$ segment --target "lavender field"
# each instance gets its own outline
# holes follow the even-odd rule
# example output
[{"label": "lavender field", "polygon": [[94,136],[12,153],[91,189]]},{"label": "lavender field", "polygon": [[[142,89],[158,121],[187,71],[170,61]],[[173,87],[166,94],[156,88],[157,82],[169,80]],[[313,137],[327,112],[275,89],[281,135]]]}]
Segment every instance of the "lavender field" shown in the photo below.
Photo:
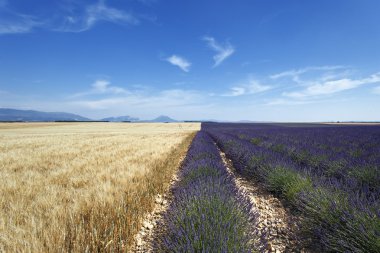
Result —
[{"label": "lavender field", "polygon": [[252,207],[248,199],[243,196],[237,189],[233,181],[232,176],[228,174],[219,154],[219,151],[209,135],[201,130],[195,137],[186,157],[182,170],[179,175],[180,179],[173,189],[175,198],[164,217],[164,223],[167,227],[166,233],[162,236],[162,240],[157,247],[158,251],[163,252],[252,252],[253,244],[251,240],[252,236],[249,232],[254,224],[254,220],[250,220],[250,214],[254,217],[255,213],[251,213]]},{"label": "lavender field", "polygon": [[[319,124],[259,124],[203,123],[201,129],[193,140],[178,175],[178,179],[172,186],[170,203],[157,225],[162,229],[154,236],[152,250],[156,252],[380,252],[380,126],[335,126]],[[280,204],[270,205],[269,199],[278,200]],[[281,224],[282,219],[286,219],[285,224]]]},{"label": "lavender field", "polygon": [[343,252],[380,252],[380,134],[380,126],[297,126],[253,124],[216,124],[210,123],[202,125],[202,130],[210,135],[220,148],[232,161],[237,172],[249,180],[254,180],[263,183],[267,190],[287,202],[291,206],[292,210],[302,217],[302,230],[322,251]]}]

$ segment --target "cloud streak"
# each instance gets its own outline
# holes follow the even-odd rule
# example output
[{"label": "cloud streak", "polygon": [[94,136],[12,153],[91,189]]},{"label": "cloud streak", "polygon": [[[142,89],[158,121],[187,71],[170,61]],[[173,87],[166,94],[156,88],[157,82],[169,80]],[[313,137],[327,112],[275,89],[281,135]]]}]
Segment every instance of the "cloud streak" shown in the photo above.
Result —
[{"label": "cloud streak", "polygon": [[192,105],[198,105],[204,97],[201,92],[195,90],[181,89],[175,89],[153,90],[149,88],[144,90],[138,89],[125,89],[117,86],[113,86],[108,80],[99,79],[94,82],[89,90],[69,96],[67,99],[69,104],[89,109],[100,109],[104,110],[113,109],[118,109],[119,107],[140,108],[157,108],[184,107]]},{"label": "cloud streak", "polygon": [[295,69],[286,71],[280,73],[274,74],[269,77],[272,79],[277,79],[282,78],[289,77],[293,78],[311,71],[330,71],[337,70],[345,68],[344,66],[337,65],[335,66],[315,66],[307,67],[299,69]]},{"label": "cloud streak", "polygon": [[265,103],[265,105],[270,106],[287,105],[304,105],[308,104],[319,103],[323,101],[313,100],[294,100],[279,98],[275,98],[277,99],[274,99]]},{"label": "cloud streak", "polygon": [[176,55],[172,55],[165,60],[173,65],[178,67],[185,72],[189,72],[190,71],[191,63],[182,57]]},{"label": "cloud streak", "polygon": [[216,41],[213,37],[206,36],[202,38],[204,39],[203,40],[207,42],[208,46],[217,53],[217,54],[213,56],[214,62],[213,68],[218,66],[225,60],[232,55],[235,51],[234,47],[230,44],[228,42],[223,45],[222,45]]},{"label": "cloud streak", "polygon": [[272,86],[267,85],[263,85],[258,81],[253,79],[249,79],[248,82],[240,85],[235,86],[231,88],[230,87],[230,92],[222,95],[223,96],[229,96],[233,97],[245,95],[250,95],[264,92],[269,90],[272,89]]},{"label": "cloud streak", "polygon": [[110,94],[117,95],[127,94],[131,93],[127,90],[123,88],[115,86],[111,86],[111,85],[110,81],[103,79],[98,79],[91,85],[91,89],[88,91],[77,93],[70,96],[72,98],[84,97],[86,96],[95,95]]},{"label": "cloud streak", "polygon": [[107,6],[105,0],[100,0],[94,4],[90,5],[85,5],[72,2],[70,6],[65,9],[59,8],[57,7],[55,11],[59,11],[50,17],[43,16],[39,17],[18,13],[10,9],[5,2],[0,0],[0,34],[7,34],[28,33],[38,28],[44,29],[57,32],[83,32],[92,28],[97,24],[101,22],[106,22],[121,25],[137,25],[140,21],[136,16],[123,10],[121,10]]},{"label": "cloud streak", "polygon": [[28,15],[17,13],[8,8],[6,1],[0,1],[0,34],[10,34],[27,33],[31,32],[35,28],[44,25],[44,23],[36,18],[30,15]]},{"label": "cloud streak", "polygon": [[198,104],[202,96],[199,92],[191,90],[173,89],[164,90],[157,92],[154,94],[148,94],[132,93],[119,96],[114,96],[106,98],[101,98],[97,99],[95,98],[74,100],[69,103],[90,109],[108,109],[123,106],[138,108],[158,108],[181,107]]},{"label": "cloud streak", "polygon": [[139,20],[133,15],[124,11],[114,8],[110,7],[106,5],[104,0],[101,0],[95,4],[91,5],[85,7],[83,14],[79,16],[73,15],[68,15],[64,17],[64,21],[62,25],[54,30],[64,32],[81,32],[89,30],[93,27],[98,23],[103,21],[117,24],[121,25],[126,24],[136,25],[139,24]]},{"label": "cloud streak", "polygon": [[351,79],[347,78],[335,80],[327,81],[322,83],[318,83],[310,86],[305,89],[300,91],[290,92],[284,92],[283,95],[288,97],[297,98],[315,97],[316,96],[329,95],[347,90],[358,88],[360,86],[367,84],[380,83],[380,73],[376,73],[366,78],[360,79]]}]

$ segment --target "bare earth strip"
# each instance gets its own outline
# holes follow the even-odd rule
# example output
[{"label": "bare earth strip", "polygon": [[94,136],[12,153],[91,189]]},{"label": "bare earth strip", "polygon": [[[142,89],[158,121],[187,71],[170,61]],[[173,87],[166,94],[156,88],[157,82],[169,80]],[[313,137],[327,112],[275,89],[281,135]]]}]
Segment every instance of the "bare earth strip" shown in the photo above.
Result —
[{"label": "bare earth strip", "polygon": [[[132,252],[137,253],[150,253],[157,252],[157,249],[154,248],[154,241],[156,241],[165,234],[165,229],[166,225],[164,220],[164,216],[167,210],[174,198],[172,191],[175,184],[180,180],[178,177],[178,171],[172,176],[171,182],[169,186],[166,190],[163,195],[158,194],[155,199],[155,205],[152,212],[146,215],[143,223],[138,234],[136,235],[135,240],[134,247],[132,248]],[[246,194],[245,188],[241,186],[234,174],[231,170],[227,164],[227,169],[230,174],[233,175],[236,186],[239,190]],[[255,204],[253,204],[251,212],[252,216],[252,220],[254,220],[256,212],[257,212]],[[253,244],[259,244],[258,239],[255,235],[252,239]],[[226,162],[225,154],[221,152],[220,154],[223,162]],[[252,229],[251,234],[254,235],[256,230],[253,226]],[[184,160],[185,156],[183,156],[181,160],[182,162]],[[180,169],[183,166],[179,166]],[[214,145],[218,148],[216,144]]]},{"label": "bare earth strip", "polygon": [[260,183],[250,180],[245,179],[237,174],[234,168],[231,160],[226,157],[225,153],[220,151],[221,156],[228,170],[235,178],[235,182],[239,190],[243,192],[244,195],[248,196],[259,215],[257,227],[256,229],[257,237],[261,241],[256,241],[257,247],[262,252],[312,252],[312,251],[305,249],[303,243],[299,240],[297,235],[300,231],[299,224],[299,218],[291,214],[290,210],[277,198],[268,192]]},{"label": "bare earth strip", "polygon": [[[238,175],[234,170],[232,163],[221,150],[220,152],[222,159],[226,166],[228,171],[233,177],[237,188],[251,200],[253,210],[251,214],[259,213],[257,227],[252,227],[252,234],[255,234],[255,238],[252,238],[256,248],[263,252],[310,252],[305,250],[297,239],[295,231],[299,230],[298,226],[299,220],[297,217],[291,215],[289,210],[284,207],[280,200],[274,197],[260,185],[254,182],[246,180]],[[148,253],[155,252],[152,242],[161,236],[159,235],[166,232],[161,229],[166,226],[163,222],[163,217],[173,198],[172,193],[172,187],[178,180],[176,173],[172,178],[170,186],[166,190],[164,195],[156,195],[155,204],[153,211],[146,215],[139,232],[136,236],[134,246],[131,252],[140,253]]]},{"label": "bare earth strip", "polygon": [[138,232],[144,216],[153,209],[154,198],[168,187],[172,176],[178,168],[181,159],[185,154],[195,132],[200,128],[200,124],[141,124],[119,123],[38,123],[0,124],[0,252],[62,252],[71,251],[78,252],[111,251],[115,252],[126,251],[133,240],[134,235]]},{"label": "bare earth strip", "polygon": [[136,235],[134,244],[132,248],[132,252],[137,253],[150,253],[155,252],[153,244],[154,240],[159,237],[160,234],[165,232],[161,229],[165,226],[164,225],[163,217],[173,199],[173,195],[171,190],[173,185],[178,181],[177,173],[173,175],[170,185],[163,194],[158,194],[155,199],[155,204],[153,210],[145,216],[141,226],[140,230]]}]

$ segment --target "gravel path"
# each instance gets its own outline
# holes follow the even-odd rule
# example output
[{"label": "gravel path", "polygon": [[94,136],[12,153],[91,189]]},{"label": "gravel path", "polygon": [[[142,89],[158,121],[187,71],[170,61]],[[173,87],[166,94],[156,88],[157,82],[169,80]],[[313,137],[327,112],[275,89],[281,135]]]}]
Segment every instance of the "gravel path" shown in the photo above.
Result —
[{"label": "gravel path", "polygon": [[292,215],[289,208],[285,206],[280,200],[267,191],[265,189],[263,185],[252,180],[245,179],[236,173],[232,165],[232,161],[228,159],[224,153],[220,151],[221,156],[228,170],[235,178],[235,182],[237,186],[244,194],[248,196],[259,215],[256,233],[259,240],[256,240],[256,248],[260,250],[260,252],[303,252],[307,253],[313,251],[309,249],[305,249],[306,242],[299,239],[300,229],[298,224],[300,223],[300,218]]},{"label": "gravel path", "polygon": [[[263,185],[253,180],[248,180],[240,176],[233,168],[232,161],[228,159],[224,153],[220,151],[222,159],[226,166],[228,171],[235,179],[235,183],[239,190],[251,200],[255,212],[259,214],[257,226],[253,229],[256,235],[255,246],[261,252],[276,252],[274,253],[287,252],[313,253],[316,252],[305,248],[307,242],[299,240],[300,227],[299,229],[300,218],[291,214],[290,209],[284,205],[281,201],[266,190]],[[158,238],[160,234],[164,233],[163,215],[166,211],[173,198],[171,190],[173,185],[178,181],[177,175],[174,175],[171,181],[170,186],[164,195],[156,195],[155,202],[155,206],[152,212],[146,215],[141,228],[135,239],[135,243],[132,247],[131,252],[142,253],[156,252],[153,247],[153,241]]]},{"label": "gravel path", "polygon": [[153,210],[151,213],[147,214],[143,221],[142,226],[139,232],[135,238],[135,243],[132,247],[131,252],[140,253],[144,253],[157,252],[153,246],[153,241],[158,238],[160,234],[164,232],[162,228],[164,227],[163,220],[163,216],[170,204],[173,198],[171,190],[173,185],[178,181],[177,174],[173,176],[169,188],[164,195],[158,194],[155,199],[155,205]]}]

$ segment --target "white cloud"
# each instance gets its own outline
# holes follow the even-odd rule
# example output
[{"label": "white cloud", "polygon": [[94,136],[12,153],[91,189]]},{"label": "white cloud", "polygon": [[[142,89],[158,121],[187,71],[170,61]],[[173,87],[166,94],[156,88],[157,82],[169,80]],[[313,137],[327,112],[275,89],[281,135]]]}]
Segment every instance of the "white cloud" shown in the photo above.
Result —
[{"label": "white cloud", "polygon": [[204,96],[202,93],[195,90],[181,89],[176,89],[156,90],[150,87],[142,86],[145,88],[141,89],[141,85],[139,85],[133,89],[126,89],[112,85],[108,80],[99,79],[94,82],[89,90],[81,93],[78,93],[68,97],[68,103],[82,108],[95,109],[110,110],[112,109],[117,110],[121,107],[132,108],[144,108],[146,109],[159,108],[182,107],[192,105],[198,105],[203,100]]},{"label": "white cloud", "polygon": [[246,93],[246,89],[242,87],[232,87],[231,90],[231,92],[227,94],[224,95],[226,96],[237,96],[244,95]]},{"label": "white cloud", "polygon": [[208,43],[208,46],[212,49],[218,53],[213,57],[214,61],[214,66],[212,67],[216,67],[219,65],[226,59],[232,55],[235,51],[234,47],[228,43],[227,42],[224,46],[218,43],[213,37],[206,36],[202,38]]},{"label": "white cloud", "polygon": [[280,73],[274,74],[269,77],[272,79],[277,79],[287,77],[295,78],[305,73],[312,71],[329,71],[341,69],[346,68],[346,67],[338,65],[336,66],[332,66],[326,65],[328,66],[315,66],[307,67],[299,69],[295,69],[286,71]]},{"label": "white cloud", "polygon": [[92,99],[76,100],[69,102],[72,104],[78,105],[85,108],[94,109],[105,109],[116,108],[121,106],[139,108],[159,108],[180,107],[198,104],[202,98],[202,95],[197,91],[192,90],[172,89],[164,90],[157,92],[154,94],[148,94],[146,93],[142,94],[137,92],[115,97],[104,98],[98,99]]},{"label": "white cloud", "polygon": [[85,5],[78,3],[70,2],[71,6],[64,9],[56,8],[53,17],[39,17],[18,13],[8,8],[4,0],[0,0],[0,34],[25,33],[32,32],[36,27],[58,32],[81,32],[89,30],[98,23],[102,21],[113,23],[121,25],[126,24],[130,24],[135,25],[139,23],[139,19],[132,14],[106,5],[105,0],[100,0],[96,3],[91,5]]},{"label": "white cloud", "polygon": [[78,16],[76,15],[69,15],[64,17],[64,24],[52,30],[66,32],[82,32],[90,29],[99,22],[104,21],[119,24],[130,24],[135,25],[139,23],[139,20],[133,15],[124,11],[115,8],[109,7],[106,5],[104,0],[99,0],[96,4],[90,5],[85,7],[84,13]]},{"label": "white cloud", "polygon": [[177,66],[181,69],[186,72],[189,72],[191,64],[190,62],[185,59],[181,57],[176,55],[173,55],[166,59],[166,61],[167,61],[173,65]]},{"label": "white cloud", "polygon": [[110,81],[103,79],[98,79],[91,85],[91,89],[88,91],[77,93],[70,96],[72,98],[88,96],[92,95],[105,94],[112,94],[116,95],[121,94],[127,94],[131,93],[127,90],[123,88],[115,86],[111,86],[111,85]]},{"label": "white cloud", "polygon": [[35,28],[43,25],[44,23],[40,21],[36,18],[32,16],[28,15],[20,14],[14,12],[5,7],[5,2],[2,7],[0,2],[0,35],[3,34],[11,34],[26,33],[30,32]]},{"label": "white cloud", "polygon": [[94,91],[100,93],[107,93],[118,94],[127,93],[127,91],[123,88],[109,85],[111,84],[109,81],[100,79],[101,80],[96,80],[92,85]]},{"label": "white cloud", "polygon": [[372,92],[375,94],[379,94],[380,96],[380,86],[376,86],[378,87],[373,88]]},{"label": "white cloud", "polygon": [[266,91],[272,89],[272,86],[267,85],[263,85],[258,82],[258,81],[251,78],[252,79],[249,79],[247,83],[244,83],[230,88],[231,91],[229,93],[221,95],[224,96],[237,96],[253,94],[261,93]]},{"label": "white cloud", "polygon": [[269,106],[286,105],[300,105],[311,104],[320,102],[322,101],[314,100],[293,100],[287,99],[278,98],[274,99],[264,104]]},{"label": "white cloud", "polygon": [[301,91],[291,92],[284,92],[283,95],[288,97],[297,98],[301,98],[333,94],[339,92],[352,89],[357,88],[362,85],[374,83],[380,83],[380,73],[376,73],[366,78],[360,79],[351,79],[347,78],[335,80],[332,80],[312,85]]},{"label": "white cloud", "polygon": [[329,65],[325,66],[316,66],[286,71],[269,76],[270,79],[277,82],[277,86],[281,85],[281,89],[286,91],[281,93],[282,96],[294,99],[300,99],[304,100],[319,99],[324,96],[329,96],[344,91],[358,88],[364,85],[378,83],[380,82],[380,72],[363,78],[358,78],[353,75],[357,72],[357,70],[344,66],[332,66]]}]

